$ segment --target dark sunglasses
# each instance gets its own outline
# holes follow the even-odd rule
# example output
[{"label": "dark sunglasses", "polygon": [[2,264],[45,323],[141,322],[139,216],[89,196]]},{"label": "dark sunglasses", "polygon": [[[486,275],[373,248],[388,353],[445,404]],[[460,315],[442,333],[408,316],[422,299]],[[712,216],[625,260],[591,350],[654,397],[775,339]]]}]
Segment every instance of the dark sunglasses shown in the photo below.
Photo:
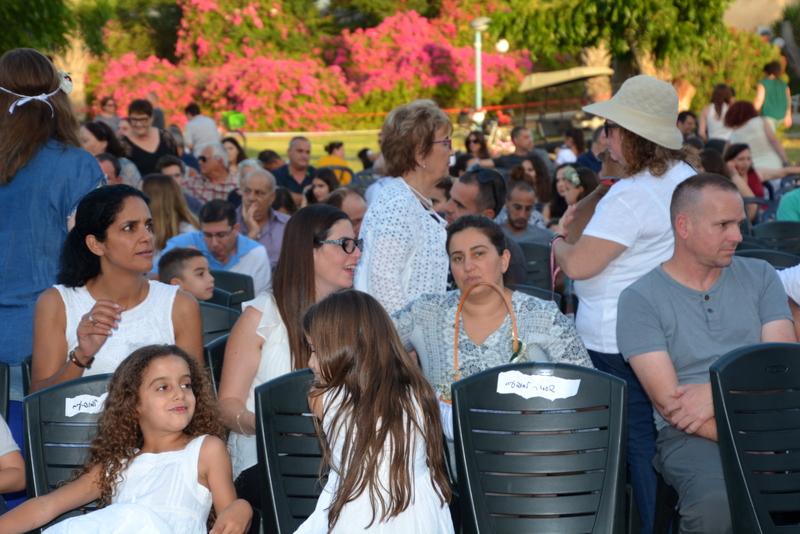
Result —
[{"label": "dark sunglasses", "polygon": [[475,138],[471,138],[467,140],[467,143],[474,144],[480,144],[480,140]]},{"label": "dark sunglasses", "polygon": [[363,251],[363,239],[354,239],[349,237],[335,240],[328,240],[320,241],[320,244],[333,244],[340,245],[346,254],[350,254],[354,252],[357,247],[361,251]]},{"label": "dark sunglasses", "polygon": [[619,128],[621,126],[618,124],[614,123],[610,123],[606,120],[604,123],[604,132],[607,138],[610,136],[610,130],[615,128]]},{"label": "dark sunglasses", "polygon": [[197,158],[199,162],[204,163],[206,162],[208,158],[206,156],[202,155]]}]

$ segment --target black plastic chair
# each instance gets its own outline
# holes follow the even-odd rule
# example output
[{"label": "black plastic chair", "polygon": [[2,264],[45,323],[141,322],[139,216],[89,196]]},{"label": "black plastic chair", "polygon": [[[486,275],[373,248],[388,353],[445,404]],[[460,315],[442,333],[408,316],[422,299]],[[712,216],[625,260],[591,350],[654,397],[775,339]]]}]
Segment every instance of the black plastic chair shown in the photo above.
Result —
[{"label": "black plastic chair", "polygon": [[[96,435],[98,414],[79,413],[71,417],[66,416],[66,401],[82,395],[101,396],[106,392],[110,373],[80,378],[52,386],[25,397],[23,404],[24,414],[25,456],[27,491],[28,499],[48,494],[68,479],[73,471],[81,467],[87,461],[90,443]],[[40,530],[42,530],[69,517],[86,513],[81,509],[76,509],[60,516]],[[93,509],[92,505],[83,508]]]},{"label": "black plastic chair", "polygon": [[719,441],[719,446],[731,512],[734,534],[773,533],[800,533],[800,394],[800,345],[792,343],[762,343],[739,348],[728,353],[710,367],[710,377]]},{"label": "black plastic chair", "polygon": [[225,351],[229,335],[224,333],[223,335],[215,339],[204,346],[204,352],[206,365],[209,370],[212,383],[215,393],[218,393],[218,389],[220,381]]},{"label": "black plastic chair", "polygon": [[25,396],[29,395],[31,382],[31,377],[32,355],[29,355],[21,360],[21,365],[23,385],[23,395]]},{"label": "black plastic chair", "polygon": [[656,503],[653,534],[679,534],[680,516],[678,504],[679,502],[679,496],[674,488],[668,485],[659,472],[656,496]]},{"label": "black plastic chair", "polygon": [[[205,302],[225,307],[234,308],[232,307],[236,306],[231,304],[231,293],[229,292],[215,287],[211,298],[205,301]],[[238,311],[240,311],[241,307],[239,304]]]},{"label": "black plastic chair", "polygon": [[264,531],[277,534],[293,533],[314,510],[325,479],[320,480],[322,454],[307,397],[313,378],[313,374],[308,368],[284,375],[259,386],[255,389],[256,425],[258,469],[264,527]]},{"label": "black plastic chair", "polygon": [[215,286],[230,293],[230,301],[229,306],[241,312],[241,303],[251,300],[255,297],[255,292],[253,279],[248,275],[228,271],[210,270],[211,273],[215,280]]},{"label": "black plastic chair", "polygon": [[790,175],[781,179],[780,185],[780,189],[785,189],[797,186],[800,179],[800,175]]},{"label": "black plastic chair", "polygon": [[514,286],[510,286],[514,291],[518,291],[525,294],[536,297],[543,300],[553,300],[561,310],[562,295],[559,293],[554,294],[548,289],[524,285],[516,285]]},{"label": "black plastic chair", "polygon": [[204,345],[230,332],[239,317],[241,313],[233,309],[211,304],[204,302],[200,302],[200,308],[202,321],[203,339]]},{"label": "black plastic chair", "polygon": [[[464,533],[481,533],[620,533],[625,529],[625,489],[626,383],[620,379],[595,370],[572,365],[535,362],[501,366],[471,376],[454,383],[452,387],[455,443],[458,463],[458,476]],[[540,396],[527,399],[516,393],[497,394],[501,373],[510,371],[581,381],[576,395],[551,401]],[[513,381],[523,389],[528,389],[518,381]]]},{"label": "black plastic chair", "polygon": [[757,205],[757,210],[753,222],[754,225],[758,225],[773,221],[778,207],[778,202],[775,200],[758,197],[743,197],[746,210],[749,205]]},{"label": "black plastic chair", "polygon": [[774,268],[779,270],[795,266],[800,264],[800,256],[775,250],[761,249],[741,250],[737,248],[735,254],[738,256],[761,259],[771,264]]},{"label": "black plastic chair", "polygon": [[548,246],[539,244],[520,242],[519,244],[524,254],[526,265],[526,279],[524,285],[546,289],[550,289],[551,285],[550,254],[550,249]]},{"label": "black plastic chair", "polygon": [[797,255],[800,255],[800,222],[790,221],[772,221],[754,226],[752,230],[753,235],[766,242],[770,249]]}]

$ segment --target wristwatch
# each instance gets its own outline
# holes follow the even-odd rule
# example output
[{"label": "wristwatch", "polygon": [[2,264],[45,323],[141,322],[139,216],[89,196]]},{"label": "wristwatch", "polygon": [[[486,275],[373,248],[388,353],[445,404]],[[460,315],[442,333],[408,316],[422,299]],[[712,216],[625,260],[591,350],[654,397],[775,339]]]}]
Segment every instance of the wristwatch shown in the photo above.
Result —
[{"label": "wristwatch", "polygon": [[550,247],[559,239],[565,239],[565,236],[561,234],[555,233],[550,239],[549,243]]},{"label": "wristwatch", "polygon": [[90,369],[95,358],[93,355],[85,364],[79,361],[75,355],[75,351],[73,348],[68,354],[68,360],[77,366],[82,369]]}]

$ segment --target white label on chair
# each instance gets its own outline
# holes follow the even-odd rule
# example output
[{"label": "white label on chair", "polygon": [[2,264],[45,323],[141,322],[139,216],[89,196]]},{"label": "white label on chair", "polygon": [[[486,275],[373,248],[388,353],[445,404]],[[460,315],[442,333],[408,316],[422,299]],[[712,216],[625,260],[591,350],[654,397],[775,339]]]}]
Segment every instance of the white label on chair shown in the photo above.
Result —
[{"label": "white label on chair", "polygon": [[108,394],[107,392],[98,397],[86,394],[71,398],[66,398],[65,403],[65,417],[72,417],[80,413],[92,414],[96,414],[101,412],[103,408],[103,404]]},{"label": "white label on chair", "polygon": [[566,379],[552,376],[528,375],[518,371],[499,372],[497,387],[497,393],[504,394],[516,394],[528,399],[535,397],[541,397],[553,400],[575,396],[578,392],[581,379]]}]

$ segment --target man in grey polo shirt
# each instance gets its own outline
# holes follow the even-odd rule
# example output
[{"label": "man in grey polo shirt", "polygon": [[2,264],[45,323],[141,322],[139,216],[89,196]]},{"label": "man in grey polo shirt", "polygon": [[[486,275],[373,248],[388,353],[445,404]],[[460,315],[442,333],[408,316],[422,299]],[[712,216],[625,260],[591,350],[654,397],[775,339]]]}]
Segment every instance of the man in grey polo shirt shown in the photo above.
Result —
[{"label": "man in grey polo shirt", "polygon": [[720,357],[737,347],[762,342],[795,342],[796,338],[786,295],[773,268],[764,261],[733,256],[740,239],[739,224],[745,217],[743,203],[735,184],[721,176],[705,173],[687,179],[674,190],[670,212],[675,239],[673,257],[621,292],[616,336],[622,355],[630,364],[653,403],[658,436],[655,466],[680,495],[681,533],[731,533],[732,526],[718,445],[708,369]]}]

